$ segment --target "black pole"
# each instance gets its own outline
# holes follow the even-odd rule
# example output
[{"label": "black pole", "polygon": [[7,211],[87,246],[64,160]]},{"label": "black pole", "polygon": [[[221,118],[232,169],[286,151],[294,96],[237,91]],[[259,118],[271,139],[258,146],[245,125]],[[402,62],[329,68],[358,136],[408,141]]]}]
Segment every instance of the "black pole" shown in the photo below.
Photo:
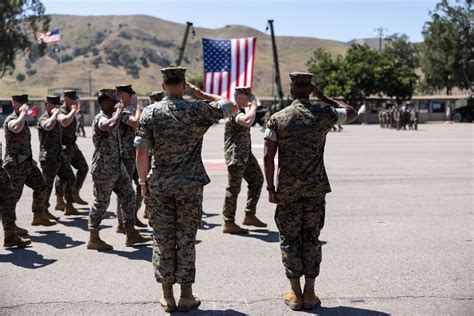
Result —
[{"label": "black pole", "polygon": [[281,80],[279,66],[278,55],[277,50],[276,41],[274,33],[273,22],[275,20],[268,20],[269,25],[270,27],[272,42],[273,56],[274,62],[275,76],[274,81],[275,79],[276,90],[279,100],[279,104],[280,108],[279,109],[283,108],[283,94]]},{"label": "black pole", "polygon": [[185,48],[189,34],[189,32],[194,23],[190,22],[185,22],[187,23],[185,32],[181,47],[179,52],[179,56],[177,60],[176,61],[176,66],[180,66],[184,57]]}]

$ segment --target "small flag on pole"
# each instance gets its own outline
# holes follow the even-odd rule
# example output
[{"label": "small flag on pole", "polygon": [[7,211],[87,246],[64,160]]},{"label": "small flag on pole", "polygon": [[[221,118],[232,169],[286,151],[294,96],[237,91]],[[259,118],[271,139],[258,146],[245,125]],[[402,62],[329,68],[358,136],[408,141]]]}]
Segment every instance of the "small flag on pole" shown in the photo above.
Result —
[{"label": "small flag on pole", "polygon": [[49,32],[45,33],[40,33],[38,36],[38,41],[41,42],[48,43],[52,43],[60,41],[61,38],[59,29],[54,29]]},{"label": "small flag on pole", "polygon": [[256,37],[249,38],[229,39],[203,39],[204,61],[204,92],[220,95],[233,100],[234,98],[234,91],[236,86],[252,86],[254,64],[256,44]]}]

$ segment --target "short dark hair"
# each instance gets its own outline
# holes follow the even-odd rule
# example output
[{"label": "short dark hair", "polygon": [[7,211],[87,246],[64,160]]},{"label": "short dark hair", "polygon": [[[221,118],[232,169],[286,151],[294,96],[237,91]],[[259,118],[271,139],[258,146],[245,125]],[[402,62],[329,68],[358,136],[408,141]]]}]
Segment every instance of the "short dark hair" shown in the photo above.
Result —
[{"label": "short dark hair", "polygon": [[184,80],[180,78],[167,78],[163,80],[164,84],[171,85],[176,85],[180,84],[184,82]]}]

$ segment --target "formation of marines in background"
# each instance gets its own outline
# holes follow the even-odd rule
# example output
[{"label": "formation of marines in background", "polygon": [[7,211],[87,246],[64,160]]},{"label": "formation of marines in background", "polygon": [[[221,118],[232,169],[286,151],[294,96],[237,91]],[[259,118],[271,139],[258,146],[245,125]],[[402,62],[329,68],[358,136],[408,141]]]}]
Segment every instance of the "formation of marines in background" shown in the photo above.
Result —
[{"label": "formation of marines in background", "polygon": [[[94,200],[89,213],[89,239],[86,245],[88,249],[109,250],[114,248],[100,238],[100,226],[113,192],[118,196],[117,231],[126,235],[125,244],[129,246],[149,242],[152,237],[140,234],[135,228],[146,226],[138,220],[137,213],[143,202],[146,206],[145,214],[153,231],[153,265],[156,279],[162,286],[161,304],[165,311],[189,311],[201,304],[191,287],[195,280],[196,236],[202,217],[203,187],[210,182],[201,158],[203,136],[212,125],[226,117],[224,154],[228,172],[228,185],[225,191],[223,214],[224,224],[223,233],[244,234],[249,231],[235,223],[238,196],[243,178],[249,184],[243,226],[267,227],[255,214],[264,179],[260,166],[251,149],[250,128],[255,120],[256,100],[249,87],[236,87],[234,102],[221,96],[206,93],[185,80],[186,67],[162,68],[164,91],[152,93],[149,104],[145,109],[138,106],[135,92],[130,84],[100,90],[97,100],[101,109],[92,122],[94,151],[90,171],[92,176]],[[351,106],[327,97],[311,83],[312,73],[290,73],[291,91],[294,100],[292,104],[269,118],[265,133],[264,165],[269,201],[277,204],[275,219],[279,230],[283,264],[292,289],[284,295],[284,302],[293,310],[311,309],[321,302],[314,292],[315,278],[320,274],[321,246],[318,238],[325,220],[325,195],[331,191],[323,160],[326,136],[333,126],[355,121],[357,114]],[[0,198],[5,247],[26,247],[32,241],[24,237],[29,231],[17,226],[15,208],[25,184],[33,189],[32,225],[53,226],[60,219],[49,212],[49,199],[56,178],[56,209],[64,211],[64,216],[83,215],[73,206],[87,204],[79,194],[90,167],[76,143],[79,125],[75,115],[80,111],[75,90],[64,92],[64,104],[57,95],[46,97],[46,112],[39,118],[37,128],[40,141],[39,169],[32,156],[30,128],[25,121],[28,109],[28,95],[12,96],[13,112],[4,123],[6,145],[5,158],[0,169],[0,191],[5,193]],[[182,288],[178,303],[174,298],[173,287],[176,282]],[[274,185],[275,158],[279,154],[277,186]],[[186,89],[193,91],[195,100],[185,100],[183,96]],[[316,96],[324,103],[312,104],[309,100],[310,93]],[[304,291],[300,284],[300,277],[305,277]]]},{"label": "formation of marines in background", "polygon": [[404,130],[418,130],[418,114],[414,108],[408,108],[407,106],[403,106],[399,109],[396,105],[391,107],[383,108],[378,112],[378,116],[379,122],[381,128],[387,128],[399,130],[403,129]]}]

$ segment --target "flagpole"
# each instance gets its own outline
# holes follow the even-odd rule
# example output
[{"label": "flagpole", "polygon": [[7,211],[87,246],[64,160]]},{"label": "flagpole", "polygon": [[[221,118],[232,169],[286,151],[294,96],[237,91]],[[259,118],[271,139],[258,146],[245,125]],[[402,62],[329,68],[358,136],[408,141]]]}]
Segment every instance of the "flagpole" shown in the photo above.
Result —
[{"label": "flagpole", "polygon": [[[63,72],[62,69],[62,62],[61,49],[60,42],[58,42],[58,46],[59,52],[58,51],[59,57],[59,70],[60,68],[59,80],[61,77]],[[61,84],[61,97],[64,97],[64,84],[62,80],[60,80]]]}]

